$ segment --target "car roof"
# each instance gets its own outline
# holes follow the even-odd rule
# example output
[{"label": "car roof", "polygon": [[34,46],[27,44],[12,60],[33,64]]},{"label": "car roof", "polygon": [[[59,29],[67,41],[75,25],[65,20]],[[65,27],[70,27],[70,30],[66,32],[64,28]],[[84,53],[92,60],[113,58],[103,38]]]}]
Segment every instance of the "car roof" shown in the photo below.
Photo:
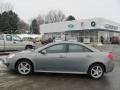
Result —
[{"label": "car roof", "polygon": [[46,45],[41,48],[52,46],[50,45],[59,44],[64,44],[62,43],[67,44],[77,44],[82,45],[92,50],[92,51],[99,52],[101,52],[95,48],[90,46],[91,45],[87,45],[83,43],[74,41],[75,42],[67,41],[61,41],[57,42],[53,42]]},{"label": "car roof", "polygon": [[73,41],[75,42],[67,41],[62,41],[58,42],[52,42],[55,44],[65,43],[69,44],[73,43],[74,44],[82,44],[84,43]]}]

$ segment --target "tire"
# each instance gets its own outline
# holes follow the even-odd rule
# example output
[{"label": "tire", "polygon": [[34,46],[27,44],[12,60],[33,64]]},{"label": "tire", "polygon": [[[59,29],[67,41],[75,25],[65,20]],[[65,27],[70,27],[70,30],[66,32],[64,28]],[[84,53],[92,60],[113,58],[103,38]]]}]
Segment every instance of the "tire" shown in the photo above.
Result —
[{"label": "tire", "polygon": [[27,60],[23,60],[19,61],[16,65],[16,69],[19,74],[24,75],[28,75],[32,73],[33,71],[33,66],[31,62]]},{"label": "tire", "polygon": [[33,49],[33,46],[31,45],[27,45],[25,48],[25,50],[29,49]]},{"label": "tire", "polygon": [[103,77],[105,70],[104,66],[101,64],[95,64],[91,65],[88,71],[88,74],[90,78],[97,80]]}]

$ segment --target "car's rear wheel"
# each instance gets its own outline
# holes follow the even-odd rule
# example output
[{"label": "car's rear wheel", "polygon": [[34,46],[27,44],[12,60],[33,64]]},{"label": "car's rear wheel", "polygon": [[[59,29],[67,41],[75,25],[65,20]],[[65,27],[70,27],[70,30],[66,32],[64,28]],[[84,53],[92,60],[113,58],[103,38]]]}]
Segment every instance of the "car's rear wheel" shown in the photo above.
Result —
[{"label": "car's rear wheel", "polygon": [[90,78],[95,79],[99,79],[103,77],[104,73],[105,70],[103,65],[99,64],[94,64],[90,66],[88,73],[90,77]]},{"label": "car's rear wheel", "polygon": [[17,72],[22,75],[27,75],[31,74],[33,70],[33,66],[31,62],[26,60],[21,60],[23,61],[19,61],[16,66]]}]

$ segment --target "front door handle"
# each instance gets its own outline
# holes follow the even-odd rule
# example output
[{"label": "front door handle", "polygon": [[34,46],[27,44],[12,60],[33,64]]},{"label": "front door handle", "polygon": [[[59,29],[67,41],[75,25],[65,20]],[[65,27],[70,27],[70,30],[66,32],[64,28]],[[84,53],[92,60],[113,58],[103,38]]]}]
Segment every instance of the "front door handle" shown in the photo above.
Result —
[{"label": "front door handle", "polygon": [[91,55],[86,55],[86,57],[91,57]]},{"label": "front door handle", "polygon": [[15,44],[16,44],[16,42],[12,42]]}]

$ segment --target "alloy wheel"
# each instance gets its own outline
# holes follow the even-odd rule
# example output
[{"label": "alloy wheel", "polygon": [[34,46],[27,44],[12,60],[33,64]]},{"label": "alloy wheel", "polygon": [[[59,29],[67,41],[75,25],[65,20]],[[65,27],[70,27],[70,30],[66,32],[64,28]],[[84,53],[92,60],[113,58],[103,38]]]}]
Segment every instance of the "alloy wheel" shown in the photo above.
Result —
[{"label": "alloy wheel", "polygon": [[93,65],[90,69],[89,75],[90,73],[91,78],[95,79],[99,79],[103,76],[104,72],[104,69],[102,65],[96,64],[98,65]]},{"label": "alloy wheel", "polygon": [[32,67],[30,63],[26,61],[22,62],[19,63],[17,68],[19,73],[23,75],[27,75],[30,74],[30,73],[32,69]]}]

